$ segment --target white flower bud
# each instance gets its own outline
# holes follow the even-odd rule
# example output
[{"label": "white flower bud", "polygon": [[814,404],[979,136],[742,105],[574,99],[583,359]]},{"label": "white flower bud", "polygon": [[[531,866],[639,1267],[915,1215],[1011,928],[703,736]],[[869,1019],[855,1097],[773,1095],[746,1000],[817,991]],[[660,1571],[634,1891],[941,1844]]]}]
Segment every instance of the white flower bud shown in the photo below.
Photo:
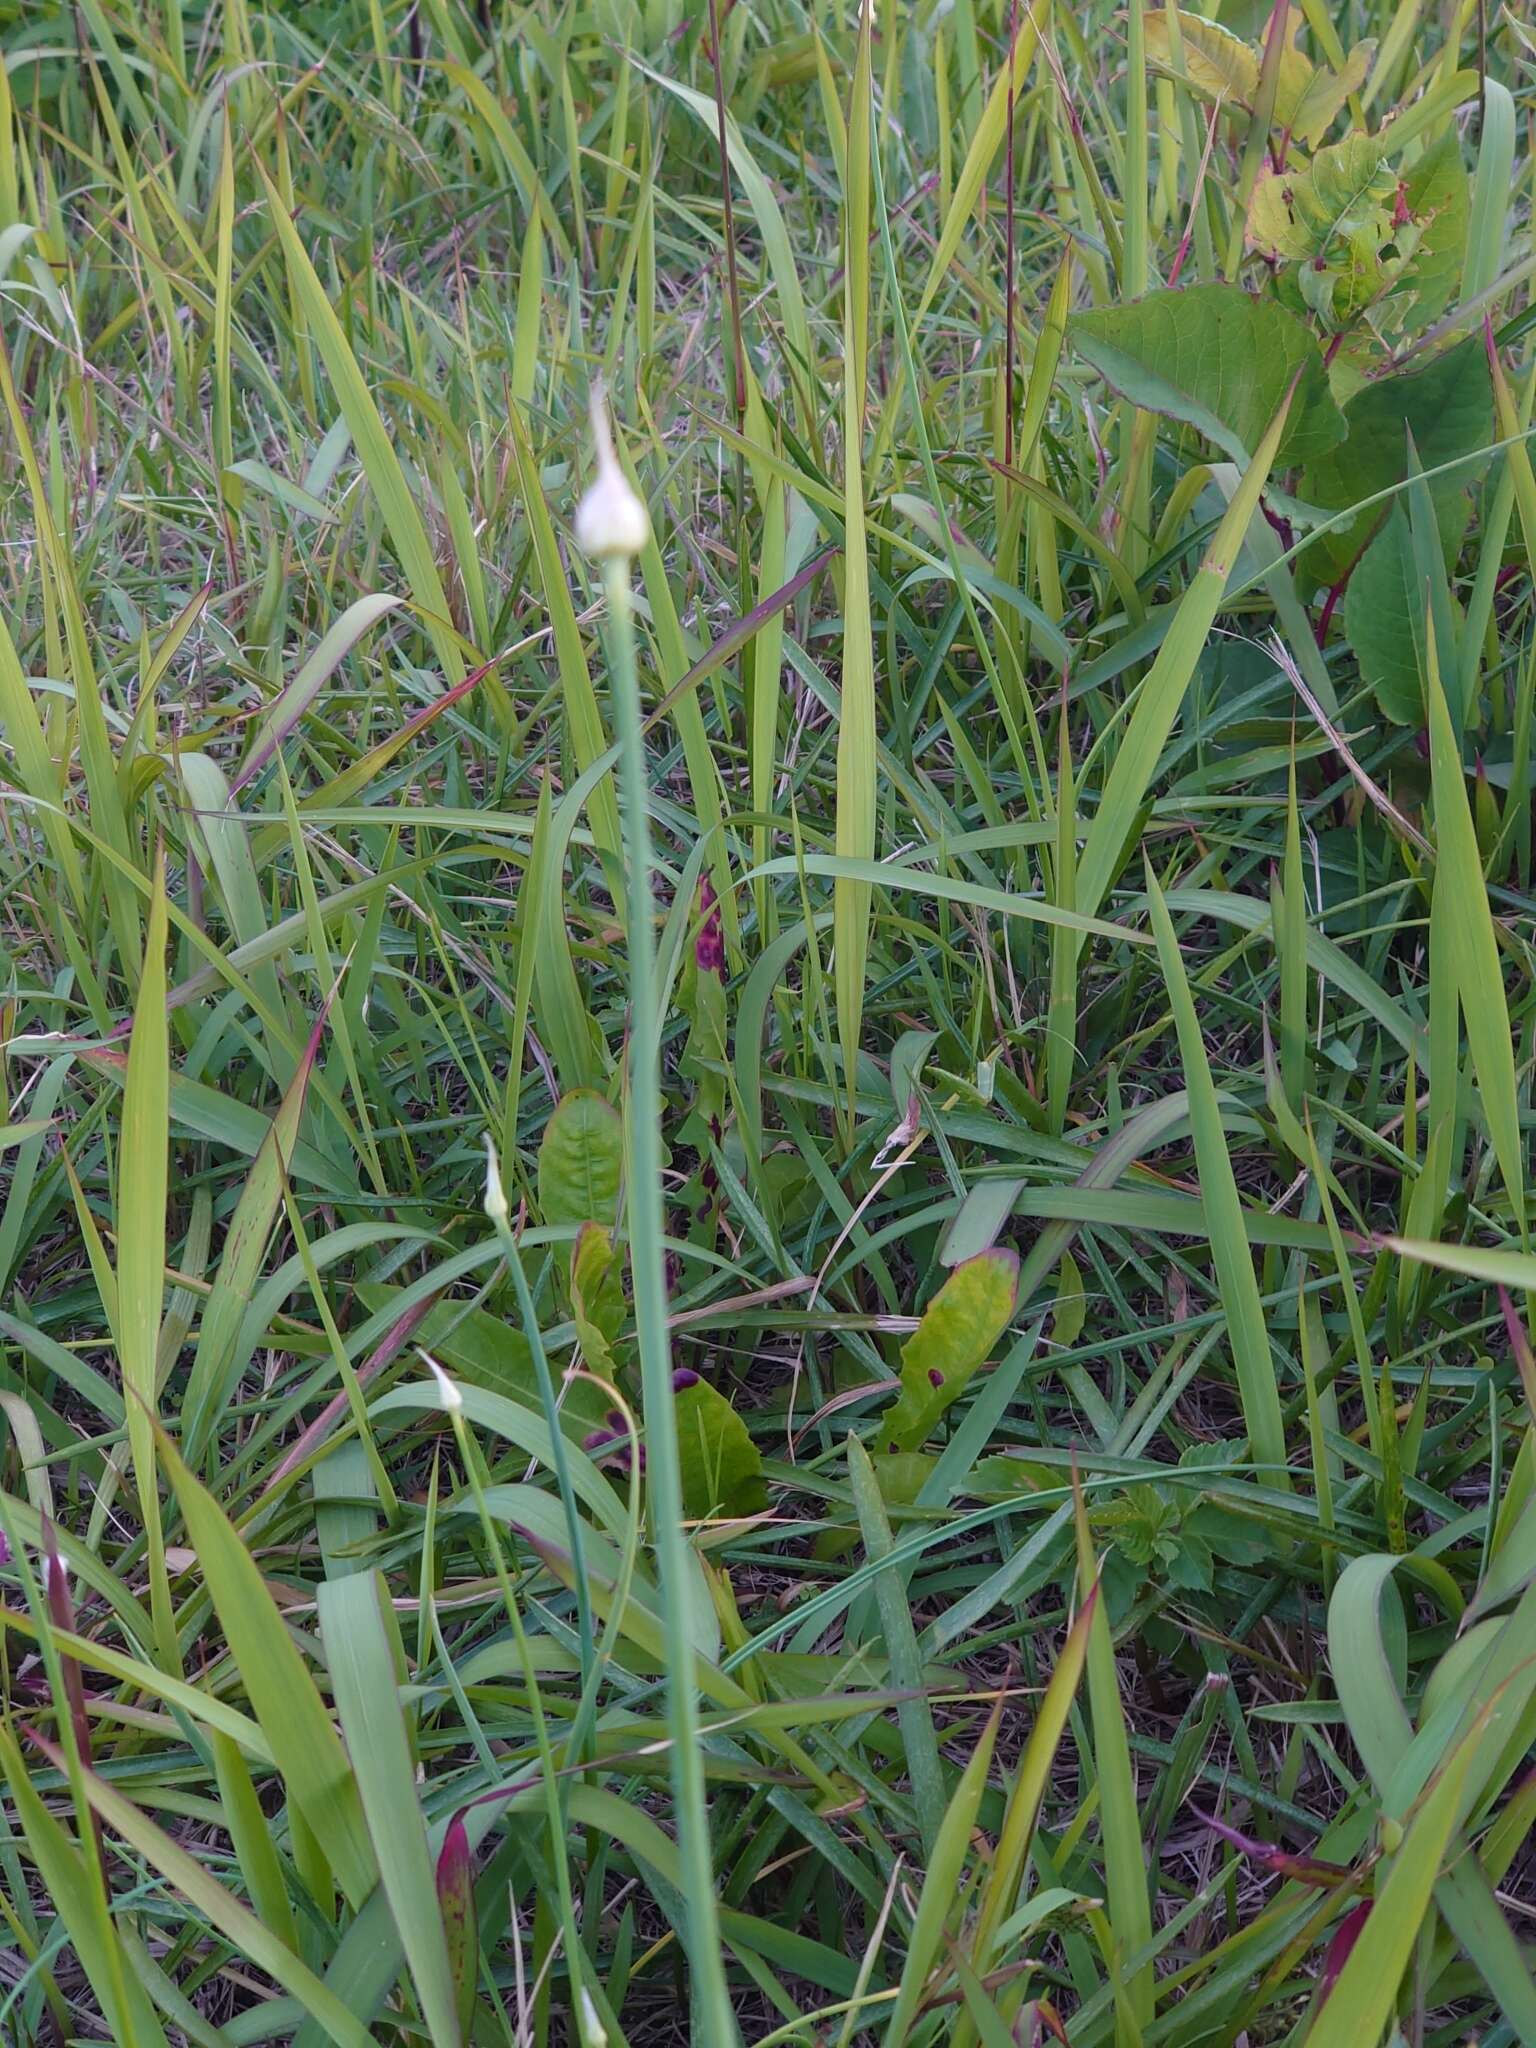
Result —
[{"label": "white flower bud", "polygon": [[418,1346],[418,1354],[430,1369],[436,1381],[442,1408],[449,1413],[463,1412],[464,1401],[461,1389],[434,1357]]},{"label": "white flower bud", "polygon": [[484,1205],[485,1213],[495,1228],[509,1221],[510,1210],[500,1173],[495,1147],[491,1136],[487,1132],[485,1139],[487,1166]]},{"label": "white flower bud", "polygon": [[578,504],[574,524],[576,538],[583,551],[597,559],[620,557],[628,559],[638,555],[649,541],[651,528],[647,510],[622,470],[613,447],[603,389],[600,382],[592,387],[591,416],[598,474]]}]

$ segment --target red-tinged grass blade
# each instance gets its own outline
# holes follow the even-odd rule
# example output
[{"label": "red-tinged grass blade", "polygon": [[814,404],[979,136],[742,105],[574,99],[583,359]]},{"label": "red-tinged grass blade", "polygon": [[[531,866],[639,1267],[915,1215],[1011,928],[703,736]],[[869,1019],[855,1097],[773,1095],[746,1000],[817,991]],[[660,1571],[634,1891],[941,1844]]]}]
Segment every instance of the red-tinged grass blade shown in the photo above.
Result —
[{"label": "red-tinged grass blade", "polygon": [[[343,806],[372,784],[401,752],[426,731],[442,715],[467,699],[480,683],[493,675],[502,656],[482,664],[402,723],[400,727],[348,764],[339,774],[297,801],[300,812]],[[274,840],[281,834],[281,827],[273,827]]]},{"label": "red-tinged grass blade", "polygon": [[236,1356],[239,1334],[282,1200],[308,1087],[325,1029],[328,1004],[315,1023],[297,1069],[250,1170],[226,1234],[218,1273],[202,1314],[197,1345],[183,1403],[182,1453],[192,1465],[200,1464],[213,1436],[216,1421],[231,1391],[227,1381]]},{"label": "red-tinged grass blade", "polygon": [[1536,1423],[1536,1357],[1526,1328],[1519,1315],[1508,1289],[1501,1286],[1498,1291],[1502,1314],[1532,1420]]},{"label": "red-tinged grass blade", "polygon": [[181,1509],[185,1528],[254,1714],[272,1751],[287,1788],[354,1908],[360,1906],[377,1881],[377,1866],[364,1822],[357,1786],[338,1735],[305,1662],[250,1553],[212,1495],[190,1471],[167,1439],[161,1438],[161,1455]]},{"label": "red-tinged grass blade", "polygon": [[1309,2048],[1361,2048],[1361,2043],[1379,2041],[1394,2009],[1399,1985],[1414,1953],[1453,1830],[1472,1745],[1464,1741],[1423,1801],[1351,1946],[1306,2038]]},{"label": "red-tinged grass blade", "polygon": [[1353,1950],[1373,1908],[1372,1899],[1362,1899],[1349,1909],[1331,1940],[1318,1981],[1320,2003],[1329,1996]]},{"label": "red-tinged grass blade", "polygon": [[[56,1533],[51,1517],[44,1515],[42,1521],[44,1571],[43,1589],[50,1620],[54,1628],[73,1634],[75,1619],[67,1572],[59,1552]],[[86,1705],[81,1667],[75,1658],[61,1650],[60,1661],[67,1703],[80,1759],[89,1765],[92,1755],[91,1727]]]},{"label": "red-tinged grass blade", "polygon": [[[280,1487],[328,1443],[331,1433],[349,1406],[349,1395],[344,1391],[335,1395],[285,1452],[264,1485],[263,1492],[269,1494]],[[392,1324],[357,1372],[357,1385],[361,1390],[399,1355],[418,1327],[435,1307],[438,1297],[430,1295],[413,1304]]]},{"label": "red-tinged grass blade", "polygon": [[438,1903],[456,1989],[459,2026],[466,2039],[473,2019],[479,1967],[479,1953],[472,1852],[462,1815],[453,1815],[446,1830],[436,1864],[435,1879]]},{"label": "red-tinged grass blade", "polygon": [[1349,1882],[1355,1873],[1344,1866],[1289,1852],[1245,1834],[1212,1814],[1198,1813],[1197,1818],[1207,1827],[1237,1848],[1248,1861],[1269,1872],[1301,1883],[1326,1889],[1333,1889]]},{"label": "red-tinged grass blade", "polygon": [[786,608],[821,575],[842,551],[835,545],[824,548],[796,572],[725,628],[647,715],[644,728],[648,734],[655,725],[675,709],[679,699],[725,665],[733,656],[757,637],[770,617]]}]

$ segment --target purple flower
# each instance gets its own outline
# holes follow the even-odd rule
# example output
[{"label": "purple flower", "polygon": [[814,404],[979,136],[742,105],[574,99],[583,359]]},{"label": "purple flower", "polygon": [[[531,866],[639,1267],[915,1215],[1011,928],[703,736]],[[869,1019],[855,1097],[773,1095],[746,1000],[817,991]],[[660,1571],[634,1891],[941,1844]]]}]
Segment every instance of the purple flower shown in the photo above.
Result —
[{"label": "purple flower", "polygon": [[725,975],[725,957],[722,923],[715,892],[708,877],[702,877],[699,886],[699,909],[703,922],[695,943],[696,965],[701,972],[712,972],[723,980]]}]

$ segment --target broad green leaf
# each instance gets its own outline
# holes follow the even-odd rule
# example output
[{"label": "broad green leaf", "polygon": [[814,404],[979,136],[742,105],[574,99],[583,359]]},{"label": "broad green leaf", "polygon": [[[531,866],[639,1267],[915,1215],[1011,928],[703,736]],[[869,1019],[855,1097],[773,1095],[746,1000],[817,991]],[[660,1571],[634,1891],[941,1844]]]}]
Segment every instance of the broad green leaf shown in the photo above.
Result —
[{"label": "broad green leaf", "polygon": [[540,1205],[546,1224],[578,1224],[590,1221],[611,1225],[616,1216],[623,1161],[623,1128],[619,1113],[593,1090],[577,1089],[563,1096],[546,1124],[538,1152],[538,1185]]},{"label": "broad green leaf", "polygon": [[1248,465],[1295,381],[1295,390],[1273,461],[1279,464],[1315,461],[1344,436],[1344,421],[1332,399],[1320,347],[1303,321],[1271,301],[1262,302],[1236,285],[1214,284],[1154,292],[1128,305],[1078,314],[1067,323],[1070,341],[1115,390],[1137,407],[1187,422],[1241,464]]},{"label": "broad green leaf", "polygon": [[1363,677],[1373,690],[1382,712],[1397,724],[1419,726],[1425,719],[1423,680],[1426,648],[1425,598],[1415,570],[1415,554],[1407,515],[1400,500],[1394,502],[1380,531],[1371,542],[1350,577],[1344,609],[1344,625]]},{"label": "broad green leaf", "polygon": [[1320,151],[1308,166],[1278,170],[1270,165],[1256,182],[1249,209],[1249,237],[1265,254],[1297,261],[1325,258],[1336,244],[1375,228],[1379,217],[1386,231],[1398,182],[1375,137],[1354,134],[1341,143]]},{"label": "broad green leaf", "polygon": [[584,1360],[588,1369],[612,1381],[616,1370],[611,1348],[624,1319],[623,1263],[616,1253],[610,1232],[598,1223],[584,1222],[579,1228],[571,1256],[570,1287],[573,1317]]},{"label": "broad green leaf", "polygon": [[[1365,385],[1344,405],[1345,438],[1310,463],[1301,481],[1300,496],[1328,512],[1340,511],[1405,481],[1408,471],[1406,428],[1426,473],[1453,462],[1458,466],[1430,479],[1443,538],[1458,535],[1466,521],[1466,490],[1480,478],[1482,460],[1457,463],[1457,457],[1473,457],[1489,443],[1492,430],[1492,389],[1484,344],[1480,336],[1468,339],[1417,372],[1398,372]],[[1350,567],[1384,514],[1378,505],[1317,537],[1301,560],[1314,582],[1332,581]]]},{"label": "broad green leaf", "polygon": [[994,1247],[958,1265],[931,1301],[917,1328],[902,1347],[901,1393],[881,1428],[881,1452],[917,1450],[926,1442],[939,1420],[987,1359],[1013,1313],[1016,1304],[1020,1265],[1018,1253]]},{"label": "broad green leaf", "polygon": [[[1368,40],[1355,44],[1340,70],[1318,65],[1302,86],[1293,106],[1285,103],[1284,85],[1276,106],[1276,120],[1288,125],[1293,139],[1308,147],[1314,146],[1330,127],[1351,94],[1357,92],[1364,83],[1375,53],[1376,42]],[[1299,10],[1290,17],[1299,22]]]},{"label": "broad green leaf", "polygon": [[693,1517],[754,1515],[767,1504],[761,1457],[745,1425],[725,1396],[687,1368],[675,1372],[673,1396],[684,1512]]},{"label": "broad green leaf", "polygon": [[1458,130],[1453,123],[1403,172],[1402,201],[1417,224],[1419,239],[1407,281],[1399,280],[1381,310],[1385,315],[1400,317],[1405,331],[1417,331],[1444,313],[1457,293],[1464,252],[1468,245],[1471,194]]},{"label": "broad green leaf", "polygon": [[[1202,97],[1250,107],[1259,91],[1260,61],[1258,53],[1230,29],[1186,9],[1148,8],[1144,28],[1148,61],[1185,81]],[[1175,10],[1179,48],[1175,54],[1173,27],[1167,16]]]}]

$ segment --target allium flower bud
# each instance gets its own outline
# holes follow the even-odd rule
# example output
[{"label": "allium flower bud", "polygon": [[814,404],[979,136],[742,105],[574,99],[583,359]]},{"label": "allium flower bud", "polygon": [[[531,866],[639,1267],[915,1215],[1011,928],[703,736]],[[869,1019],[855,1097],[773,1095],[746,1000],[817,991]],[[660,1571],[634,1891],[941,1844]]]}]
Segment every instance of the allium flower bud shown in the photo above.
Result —
[{"label": "allium flower bud", "polygon": [[487,1166],[484,1210],[493,1227],[509,1221],[509,1206],[501,1176],[493,1140],[487,1132],[485,1139]]},{"label": "allium flower bud", "polygon": [[611,437],[604,391],[600,382],[592,387],[591,418],[598,474],[578,504],[574,524],[577,541],[586,553],[598,559],[618,557],[628,559],[638,555],[649,541],[651,527],[645,505],[632,488],[618,461]]},{"label": "allium flower bud", "polygon": [[462,1412],[465,1406],[463,1395],[459,1387],[436,1359],[418,1346],[418,1354],[430,1369],[434,1377],[443,1410],[450,1413]]}]

